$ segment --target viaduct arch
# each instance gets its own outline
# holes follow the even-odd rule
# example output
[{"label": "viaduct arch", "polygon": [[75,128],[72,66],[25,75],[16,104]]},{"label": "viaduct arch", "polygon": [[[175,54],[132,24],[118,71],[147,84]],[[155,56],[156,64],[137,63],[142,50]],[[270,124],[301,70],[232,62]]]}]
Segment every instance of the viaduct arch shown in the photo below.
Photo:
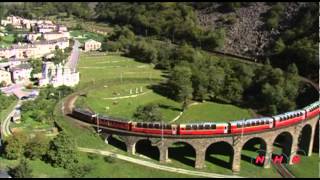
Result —
[{"label": "viaduct arch", "polygon": [[[274,146],[281,146],[283,151],[288,157],[288,164],[293,164],[292,157],[297,154],[311,156],[316,128],[319,119],[319,115],[313,118],[291,126],[253,134],[233,135],[214,137],[193,137],[171,136],[167,136],[159,137],[152,135],[118,132],[104,127],[102,130],[106,134],[118,134],[126,145],[126,149],[129,154],[136,154],[136,145],[141,141],[149,140],[151,146],[157,148],[159,153],[158,160],[162,163],[166,163],[170,162],[169,149],[175,144],[182,143],[193,148],[195,157],[194,167],[198,169],[204,168],[206,159],[210,162],[222,161],[210,156],[216,152],[213,149],[222,144],[230,149],[227,149],[225,156],[229,156],[229,161],[221,162],[222,166],[232,169],[232,171],[236,173],[240,171],[240,166],[241,158],[247,158],[242,154],[242,150],[253,144],[253,141],[259,141],[255,144],[260,146],[253,146],[257,150],[257,154],[266,154],[263,166],[265,168],[270,168],[270,156],[274,151]],[[307,142],[302,141],[307,139]]]},{"label": "viaduct arch", "polygon": [[[230,169],[235,173],[239,173],[240,169],[241,155],[243,148],[247,146],[252,141],[255,139],[259,140],[259,150],[263,150],[266,154],[263,166],[265,168],[270,168],[271,164],[270,158],[274,150],[274,145],[282,146],[283,151],[288,157],[288,164],[293,164],[292,158],[304,150],[307,152],[301,153],[311,157],[317,126],[319,123],[319,115],[287,127],[278,128],[256,133],[237,135],[227,134],[229,135],[209,136],[198,136],[162,135],[152,135],[103,127],[100,126],[101,134],[107,139],[113,135],[117,135],[123,142],[125,144],[126,150],[129,154],[136,154],[137,146],[138,141],[146,141],[155,148],[158,149],[159,155],[157,156],[160,163],[166,163],[170,162],[169,155],[169,148],[178,143],[183,143],[192,147],[195,155],[194,168],[201,169],[205,167],[206,156],[210,155],[210,148],[214,147],[218,144],[224,144],[228,147],[230,147],[230,153],[228,154],[230,158],[229,162],[225,162]],[[74,102],[76,98],[71,96],[67,103]],[[280,140],[288,138],[290,142]],[[84,122],[76,120],[79,123],[88,124]],[[67,104],[63,107],[73,107]],[[90,126],[97,127],[97,125],[89,124]],[[68,109],[66,114],[70,113]],[[308,142],[302,142],[303,139]]]}]

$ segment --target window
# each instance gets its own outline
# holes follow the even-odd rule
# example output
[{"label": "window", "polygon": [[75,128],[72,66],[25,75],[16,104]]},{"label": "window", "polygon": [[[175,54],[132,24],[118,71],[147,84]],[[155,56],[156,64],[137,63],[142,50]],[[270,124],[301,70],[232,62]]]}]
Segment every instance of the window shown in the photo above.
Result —
[{"label": "window", "polygon": [[191,130],[191,126],[190,125],[186,125],[186,130]]},{"label": "window", "polygon": [[200,124],[202,125],[199,125],[199,129],[204,129],[204,125]]},{"label": "window", "polygon": [[141,123],[137,123],[137,127],[141,127]]},{"label": "window", "polygon": [[192,129],[193,129],[197,130],[197,128],[198,130],[197,125],[192,125]]},{"label": "window", "polygon": [[158,129],[159,129],[160,125],[159,124],[155,124],[155,128]]},{"label": "window", "polygon": [[216,129],[216,125],[214,124],[212,124],[211,127],[211,129]]},{"label": "window", "polygon": [[146,123],[144,123],[143,126],[143,128],[147,128],[148,127]]},{"label": "window", "polygon": [[153,124],[148,124],[148,128],[153,128]]},{"label": "window", "polygon": [[171,125],[166,125],[166,129],[171,129]]},{"label": "window", "polygon": [[206,129],[210,129],[210,125],[206,124],[204,128]]}]

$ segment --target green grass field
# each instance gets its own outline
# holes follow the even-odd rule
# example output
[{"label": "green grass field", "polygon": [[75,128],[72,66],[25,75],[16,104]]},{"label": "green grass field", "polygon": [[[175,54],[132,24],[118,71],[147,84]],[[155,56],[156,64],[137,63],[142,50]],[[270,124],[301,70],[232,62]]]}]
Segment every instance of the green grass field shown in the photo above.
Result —
[{"label": "green grass field", "polygon": [[[129,58],[117,55],[96,55],[94,56],[87,53],[82,53],[80,57],[79,69],[80,73],[80,83],[77,88],[80,89],[90,87],[86,97],[80,97],[76,104],[83,107],[88,107],[99,113],[128,119],[132,119],[137,107],[141,105],[145,105],[151,103],[158,103],[165,122],[170,122],[181,113],[181,103],[176,102],[153,91],[150,87],[150,85],[155,85],[164,79],[165,72],[153,69],[153,65],[141,63]],[[175,122],[182,123],[190,122],[221,121],[226,121],[251,117],[254,116],[247,110],[231,105],[227,105],[210,102],[207,102],[192,106]],[[132,96],[134,95],[138,95],[135,97],[120,99],[110,99],[125,96]]]},{"label": "green grass field", "polygon": [[204,122],[208,121],[209,122],[214,121],[221,122],[234,120],[238,120],[240,119],[253,117],[249,110],[243,109],[233,105],[225,104],[220,104],[212,102],[206,102],[204,103],[196,104],[192,106],[191,105],[188,109],[176,122],[182,123],[195,122]]},{"label": "green grass field", "polygon": [[102,35],[100,35],[95,33],[89,32],[82,30],[72,30],[74,31],[70,31],[70,35],[76,39],[79,40],[80,43],[84,43],[87,40],[91,39],[101,42],[104,40],[104,36]]},{"label": "green grass field", "polygon": [[301,156],[301,160],[299,164],[293,165],[288,168],[297,178],[319,178],[320,176],[319,172],[320,164],[320,160],[319,153],[313,153],[312,156],[309,157],[305,156]]},{"label": "green grass field", "polygon": [[[157,177],[166,178],[183,178],[198,177],[181,174],[168,172],[154,169],[139,165],[134,164],[117,159],[115,159],[112,163],[104,161],[103,156],[96,155],[93,159],[89,158],[87,153],[79,153],[79,160],[80,164],[84,165],[88,165],[91,169],[91,171],[83,177],[88,178],[141,178],[153,178]],[[58,167],[52,167],[51,165],[39,160],[30,160],[29,163],[32,170],[32,176],[38,178],[70,178],[71,176],[68,170]],[[8,167],[2,167],[5,163],[9,167],[14,167],[18,164],[18,160],[7,160],[0,157],[1,162],[0,165],[0,169]],[[136,173],[141,171],[142,168],[145,173]]]},{"label": "green grass field", "polygon": [[3,48],[10,47],[13,43],[14,39],[14,35],[12,34],[8,34],[8,35],[1,37],[0,46],[0,48],[5,47]]},{"label": "green grass field", "polygon": [[[152,65],[137,62],[132,59],[116,55],[100,56],[88,56],[85,54],[81,54],[79,68],[81,79],[81,81],[78,87],[80,89],[89,85],[91,87],[87,94],[87,97],[80,97],[77,103],[78,105],[87,106],[100,113],[118,117],[131,119],[136,109],[140,105],[145,105],[149,103],[158,103],[160,106],[160,110],[162,113],[165,121],[170,121],[180,113],[180,104],[172,100],[162,96],[152,91],[149,87],[152,84],[156,84],[163,79],[161,71],[153,69]],[[110,98],[114,98],[126,96],[133,96],[137,95],[136,97],[117,99],[107,99]]]}]

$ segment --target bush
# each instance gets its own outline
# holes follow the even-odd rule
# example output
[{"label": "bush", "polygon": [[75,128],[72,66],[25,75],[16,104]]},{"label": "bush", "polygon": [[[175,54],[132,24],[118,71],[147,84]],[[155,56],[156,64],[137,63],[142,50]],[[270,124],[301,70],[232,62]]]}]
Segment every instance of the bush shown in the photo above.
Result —
[{"label": "bush", "polygon": [[104,161],[108,163],[112,163],[111,164],[115,162],[115,161],[114,157],[109,156],[105,156],[107,157],[104,157]]},{"label": "bush", "polygon": [[98,159],[100,157],[96,154],[92,153],[88,153],[88,155],[87,155],[90,160]]}]

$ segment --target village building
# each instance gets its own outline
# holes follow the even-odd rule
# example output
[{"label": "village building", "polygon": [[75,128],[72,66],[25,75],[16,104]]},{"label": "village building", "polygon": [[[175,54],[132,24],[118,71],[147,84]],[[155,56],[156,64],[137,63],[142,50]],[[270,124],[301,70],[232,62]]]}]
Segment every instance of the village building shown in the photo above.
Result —
[{"label": "village building", "polygon": [[43,33],[42,35],[45,40],[53,40],[63,38],[68,38],[69,40],[70,36],[69,32],[46,32],[48,33]]},{"label": "village building", "polygon": [[57,25],[57,31],[60,32],[67,32],[68,30],[66,26],[61,25]]},{"label": "village building", "polygon": [[53,51],[54,51],[56,47],[63,49],[69,47],[69,39],[66,37],[65,37],[53,40],[47,40],[37,41],[31,44],[15,44],[13,45],[9,48],[0,48],[0,58],[8,58],[6,59],[13,58],[19,59],[38,58],[42,57],[46,54],[48,54]]},{"label": "village building", "polygon": [[40,33],[30,33],[26,35],[26,40],[30,42],[33,42],[40,38],[41,38],[42,34]]},{"label": "village building", "polygon": [[84,50],[85,52],[89,51],[93,51],[97,50],[101,48],[101,43],[97,41],[90,39],[84,42]]},{"label": "village building", "polygon": [[[7,86],[11,84],[12,84],[11,77],[11,76],[10,72],[3,70],[0,69],[0,84],[3,85]],[[4,84],[1,83],[5,82],[4,83]]]},{"label": "village building", "polygon": [[10,69],[12,79],[14,83],[25,84],[30,82],[31,75],[32,69],[31,65],[27,64],[22,64],[17,66],[16,66]]},{"label": "village building", "polygon": [[44,62],[43,65],[42,77],[39,81],[39,86],[45,86],[49,84],[52,84],[54,88],[55,87],[62,86],[60,85],[72,86],[72,87],[78,84],[80,80],[80,74],[76,70],[60,64],[56,65],[52,62]]}]

